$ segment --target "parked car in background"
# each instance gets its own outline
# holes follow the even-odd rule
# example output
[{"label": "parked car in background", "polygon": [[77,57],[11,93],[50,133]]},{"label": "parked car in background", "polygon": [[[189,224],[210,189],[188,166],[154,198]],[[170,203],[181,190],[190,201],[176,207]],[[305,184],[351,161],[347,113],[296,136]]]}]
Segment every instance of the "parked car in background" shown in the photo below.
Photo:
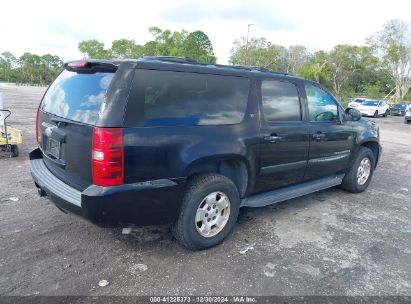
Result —
[{"label": "parked car in background", "polygon": [[371,116],[376,118],[377,117],[381,116],[386,117],[389,113],[389,108],[388,104],[384,101],[372,100],[367,100],[362,103],[362,104],[355,108],[359,111],[360,111],[363,116]]},{"label": "parked car in background", "polygon": [[409,124],[411,120],[411,104],[410,104],[408,105],[407,106],[407,107],[404,118],[404,122],[407,124]]},{"label": "parked car in background", "polygon": [[407,104],[403,103],[398,103],[391,107],[390,108],[390,115],[392,115],[399,116],[397,115],[403,116],[405,115],[407,108]]},{"label": "parked car in background", "polygon": [[355,108],[362,104],[365,100],[366,99],[356,98],[354,99],[352,99],[352,101],[348,103],[348,108]]},{"label": "parked car in background", "polygon": [[346,110],[320,84],[289,75],[255,68],[201,64],[189,59],[170,57],[150,57],[137,60],[116,61],[94,60],[65,63],[64,69],[47,90],[37,112],[36,128],[37,148],[30,153],[31,172],[39,194],[48,197],[61,209],[75,213],[99,225],[131,227],[137,225],[172,224],[172,233],[183,245],[194,250],[204,249],[221,243],[231,232],[237,220],[240,207],[261,207],[339,185],[351,193],[360,193],[368,187],[381,154],[378,125],[374,122],[363,119],[358,111],[350,108]]}]

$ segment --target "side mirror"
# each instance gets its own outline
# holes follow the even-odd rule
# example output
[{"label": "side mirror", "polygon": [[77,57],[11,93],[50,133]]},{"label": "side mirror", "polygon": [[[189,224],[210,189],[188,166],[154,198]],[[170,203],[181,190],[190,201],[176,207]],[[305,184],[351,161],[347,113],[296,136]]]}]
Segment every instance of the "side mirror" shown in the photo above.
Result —
[{"label": "side mirror", "polygon": [[353,108],[347,108],[345,111],[346,116],[348,121],[359,121],[361,118],[362,117],[361,112]]}]

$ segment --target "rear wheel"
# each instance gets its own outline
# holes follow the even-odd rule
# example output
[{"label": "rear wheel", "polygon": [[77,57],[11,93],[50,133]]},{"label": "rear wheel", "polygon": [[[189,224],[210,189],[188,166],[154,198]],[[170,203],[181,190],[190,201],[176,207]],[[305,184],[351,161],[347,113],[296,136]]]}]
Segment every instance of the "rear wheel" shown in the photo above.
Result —
[{"label": "rear wheel", "polygon": [[350,192],[355,193],[363,192],[368,186],[372,178],[376,162],[375,157],[373,153],[370,149],[365,147],[361,147],[354,161],[352,166],[349,171],[345,176],[342,183],[342,187],[346,190]]},{"label": "rear wheel", "polygon": [[200,250],[215,246],[222,242],[232,231],[238,217],[240,202],[239,193],[234,183],[226,177],[218,174],[206,174],[197,176],[190,180],[185,193],[179,217],[172,227],[173,234],[180,243],[191,250]]},{"label": "rear wheel", "polygon": [[387,109],[384,115],[384,117],[387,117],[389,113],[389,111]]},{"label": "rear wheel", "polygon": [[17,145],[11,145],[11,151],[12,157],[18,157],[19,153],[19,149]]}]

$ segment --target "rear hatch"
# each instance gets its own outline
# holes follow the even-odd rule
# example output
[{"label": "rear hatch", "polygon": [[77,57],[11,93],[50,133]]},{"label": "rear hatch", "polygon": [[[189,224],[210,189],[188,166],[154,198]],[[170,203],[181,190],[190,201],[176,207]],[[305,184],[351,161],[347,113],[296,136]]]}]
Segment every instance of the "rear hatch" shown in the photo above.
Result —
[{"label": "rear hatch", "polygon": [[93,129],[99,118],[99,114],[105,98],[106,93],[118,67],[112,64],[91,62],[76,62],[67,64],[62,72],[51,85],[44,96],[39,108],[37,125],[38,129],[38,143],[43,155],[44,162],[51,172],[67,184],[81,191],[92,184],[91,148],[92,148]]}]

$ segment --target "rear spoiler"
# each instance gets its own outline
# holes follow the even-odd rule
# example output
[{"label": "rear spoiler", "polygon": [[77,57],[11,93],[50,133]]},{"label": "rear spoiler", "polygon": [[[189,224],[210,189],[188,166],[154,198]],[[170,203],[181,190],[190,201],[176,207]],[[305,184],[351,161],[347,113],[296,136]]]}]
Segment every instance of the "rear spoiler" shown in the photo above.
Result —
[{"label": "rear spoiler", "polygon": [[108,62],[101,61],[72,61],[64,64],[64,68],[69,71],[80,73],[91,74],[98,72],[116,72],[118,67],[116,64]]}]

